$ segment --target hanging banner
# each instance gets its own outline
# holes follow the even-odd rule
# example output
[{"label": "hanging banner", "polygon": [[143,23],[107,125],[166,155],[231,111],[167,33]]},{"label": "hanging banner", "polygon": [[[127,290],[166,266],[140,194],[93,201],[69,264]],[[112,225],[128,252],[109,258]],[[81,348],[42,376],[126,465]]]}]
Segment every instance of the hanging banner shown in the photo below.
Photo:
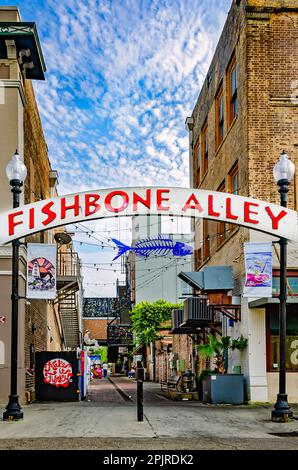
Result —
[{"label": "hanging banner", "polygon": [[245,297],[255,297],[259,298],[264,297],[272,297],[272,243],[244,243],[244,250],[246,274],[243,295]]},{"label": "hanging banner", "polygon": [[27,243],[27,293],[26,297],[30,299],[55,299],[56,295],[56,268],[57,246],[52,244],[41,244]]}]

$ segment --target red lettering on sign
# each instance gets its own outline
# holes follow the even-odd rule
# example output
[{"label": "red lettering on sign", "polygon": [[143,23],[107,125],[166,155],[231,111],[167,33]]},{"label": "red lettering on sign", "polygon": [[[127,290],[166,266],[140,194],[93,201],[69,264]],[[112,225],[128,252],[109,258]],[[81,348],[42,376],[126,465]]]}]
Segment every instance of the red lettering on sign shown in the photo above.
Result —
[{"label": "red lettering on sign", "polygon": [[168,211],[170,208],[170,206],[162,206],[163,202],[168,201],[169,201],[169,199],[168,197],[164,197],[163,193],[170,193],[170,190],[168,189],[157,189],[156,195],[157,203],[157,210],[162,211]]},{"label": "red lettering on sign", "polygon": [[[107,195],[105,199],[105,206],[108,211],[117,213],[121,212],[128,206],[129,202],[129,197],[127,193],[123,191],[113,191]],[[111,203],[114,196],[119,196],[123,198],[123,202],[121,206],[117,208],[112,207]]]},{"label": "red lettering on sign", "polygon": [[151,205],[151,189],[147,189],[146,192],[146,197],[145,199],[139,196],[137,193],[133,192],[133,211],[137,211],[137,204],[140,203],[142,204],[149,209],[150,209]]},{"label": "red lettering on sign", "polygon": [[231,210],[231,204],[232,200],[230,197],[226,199],[226,218],[234,220],[237,220],[238,218],[238,216],[234,215]]},{"label": "red lettering on sign", "polygon": [[18,211],[14,213],[8,215],[8,222],[9,234],[10,236],[15,234],[14,228],[18,225],[24,224],[23,223],[23,221],[16,221],[14,220],[15,218],[16,217],[23,214],[23,211]]},{"label": "red lettering on sign", "polygon": [[189,209],[195,209],[199,211],[200,213],[204,211],[203,210],[199,202],[193,192],[185,204],[182,209],[182,211],[185,211]]},{"label": "red lettering on sign", "polygon": [[35,224],[34,209],[35,208],[30,208],[29,211],[29,229],[34,229]]},{"label": "red lettering on sign", "polygon": [[47,225],[52,222],[56,218],[56,214],[55,212],[51,210],[51,208],[54,204],[55,203],[51,201],[45,205],[41,210],[41,212],[47,216],[47,220],[46,218],[42,223],[43,225]]},{"label": "red lettering on sign", "polygon": [[245,201],[244,204],[244,222],[250,223],[253,224],[259,224],[259,221],[252,219],[251,219],[250,215],[253,214],[258,215],[258,212],[251,210],[251,207],[259,207],[259,204],[257,203],[249,202]]},{"label": "red lettering on sign", "polygon": [[61,198],[61,219],[67,218],[66,217],[66,212],[69,210],[73,210],[74,212],[74,216],[78,216],[79,214],[79,195],[75,195],[74,198],[74,203],[71,205],[67,206],[66,203],[66,198]]},{"label": "red lettering on sign", "polygon": [[278,215],[275,216],[272,212],[270,207],[266,205],[265,209],[267,212],[272,221],[272,228],[274,229],[278,229],[278,225],[280,220],[287,215],[287,212],[285,210],[281,210]]},{"label": "red lettering on sign", "polygon": [[213,195],[208,195],[208,215],[210,215],[212,217],[219,217],[220,215],[220,213],[214,210],[213,207]]},{"label": "red lettering on sign", "polygon": [[[99,210],[100,210],[101,205],[96,202],[100,199],[100,196],[97,194],[89,194],[85,195],[85,216],[87,216],[91,215],[95,213]],[[93,210],[89,210],[92,206]]]}]

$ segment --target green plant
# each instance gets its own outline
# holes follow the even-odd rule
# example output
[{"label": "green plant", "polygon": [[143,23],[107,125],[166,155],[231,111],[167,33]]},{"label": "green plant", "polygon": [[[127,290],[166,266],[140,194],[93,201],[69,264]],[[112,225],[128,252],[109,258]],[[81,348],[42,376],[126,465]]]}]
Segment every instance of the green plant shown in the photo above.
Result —
[{"label": "green plant", "polygon": [[93,349],[92,355],[93,354],[100,355],[101,357],[101,362],[103,363],[107,363],[107,346],[102,346],[97,349]]},{"label": "green plant", "polygon": [[134,307],[131,313],[132,330],[134,331],[137,344],[143,343],[147,345],[163,336],[158,335],[158,331],[162,323],[171,319],[171,311],[175,308],[182,308],[182,304],[173,304],[162,299],[155,302],[149,302],[145,301],[141,302]]},{"label": "green plant", "polygon": [[231,340],[231,336],[225,336],[218,339],[213,335],[208,336],[209,341],[207,344],[199,345],[197,346],[197,350],[203,357],[214,358],[213,362],[215,366],[215,371],[223,374],[227,372],[227,363],[228,351],[236,349],[240,351],[244,350],[247,346],[248,340],[241,335],[241,337],[236,339]]}]

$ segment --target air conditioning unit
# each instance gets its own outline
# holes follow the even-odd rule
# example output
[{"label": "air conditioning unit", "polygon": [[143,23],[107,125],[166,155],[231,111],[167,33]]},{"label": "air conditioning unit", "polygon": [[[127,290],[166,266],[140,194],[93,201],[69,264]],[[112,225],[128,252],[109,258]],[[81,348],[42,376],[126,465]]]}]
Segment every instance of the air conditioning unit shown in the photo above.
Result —
[{"label": "air conditioning unit", "polygon": [[183,323],[183,309],[173,309],[172,312],[172,329],[174,330],[178,328],[179,328],[180,324]]},{"label": "air conditioning unit", "polygon": [[213,317],[212,310],[209,306],[206,298],[200,297],[188,297],[184,302],[183,321],[183,325],[188,326],[200,326],[205,325],[210,322],[211,322]]}]

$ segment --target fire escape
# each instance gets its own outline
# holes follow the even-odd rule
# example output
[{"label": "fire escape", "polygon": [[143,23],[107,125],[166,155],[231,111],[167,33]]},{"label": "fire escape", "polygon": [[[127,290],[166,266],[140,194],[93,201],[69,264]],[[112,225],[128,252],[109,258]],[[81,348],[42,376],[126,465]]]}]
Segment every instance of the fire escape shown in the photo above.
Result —
[{"label": "fire escape", "polygon": [[70,251],[64,252],[60,251],[58,254],[58,259],[57,286],[58,296],[56,300],[61,321],[63,333],[64,346],[68,349],[73,349],[80,346],[80,307],[77,292],[79,291],[81,284],[80,267],[78,253]]}]

